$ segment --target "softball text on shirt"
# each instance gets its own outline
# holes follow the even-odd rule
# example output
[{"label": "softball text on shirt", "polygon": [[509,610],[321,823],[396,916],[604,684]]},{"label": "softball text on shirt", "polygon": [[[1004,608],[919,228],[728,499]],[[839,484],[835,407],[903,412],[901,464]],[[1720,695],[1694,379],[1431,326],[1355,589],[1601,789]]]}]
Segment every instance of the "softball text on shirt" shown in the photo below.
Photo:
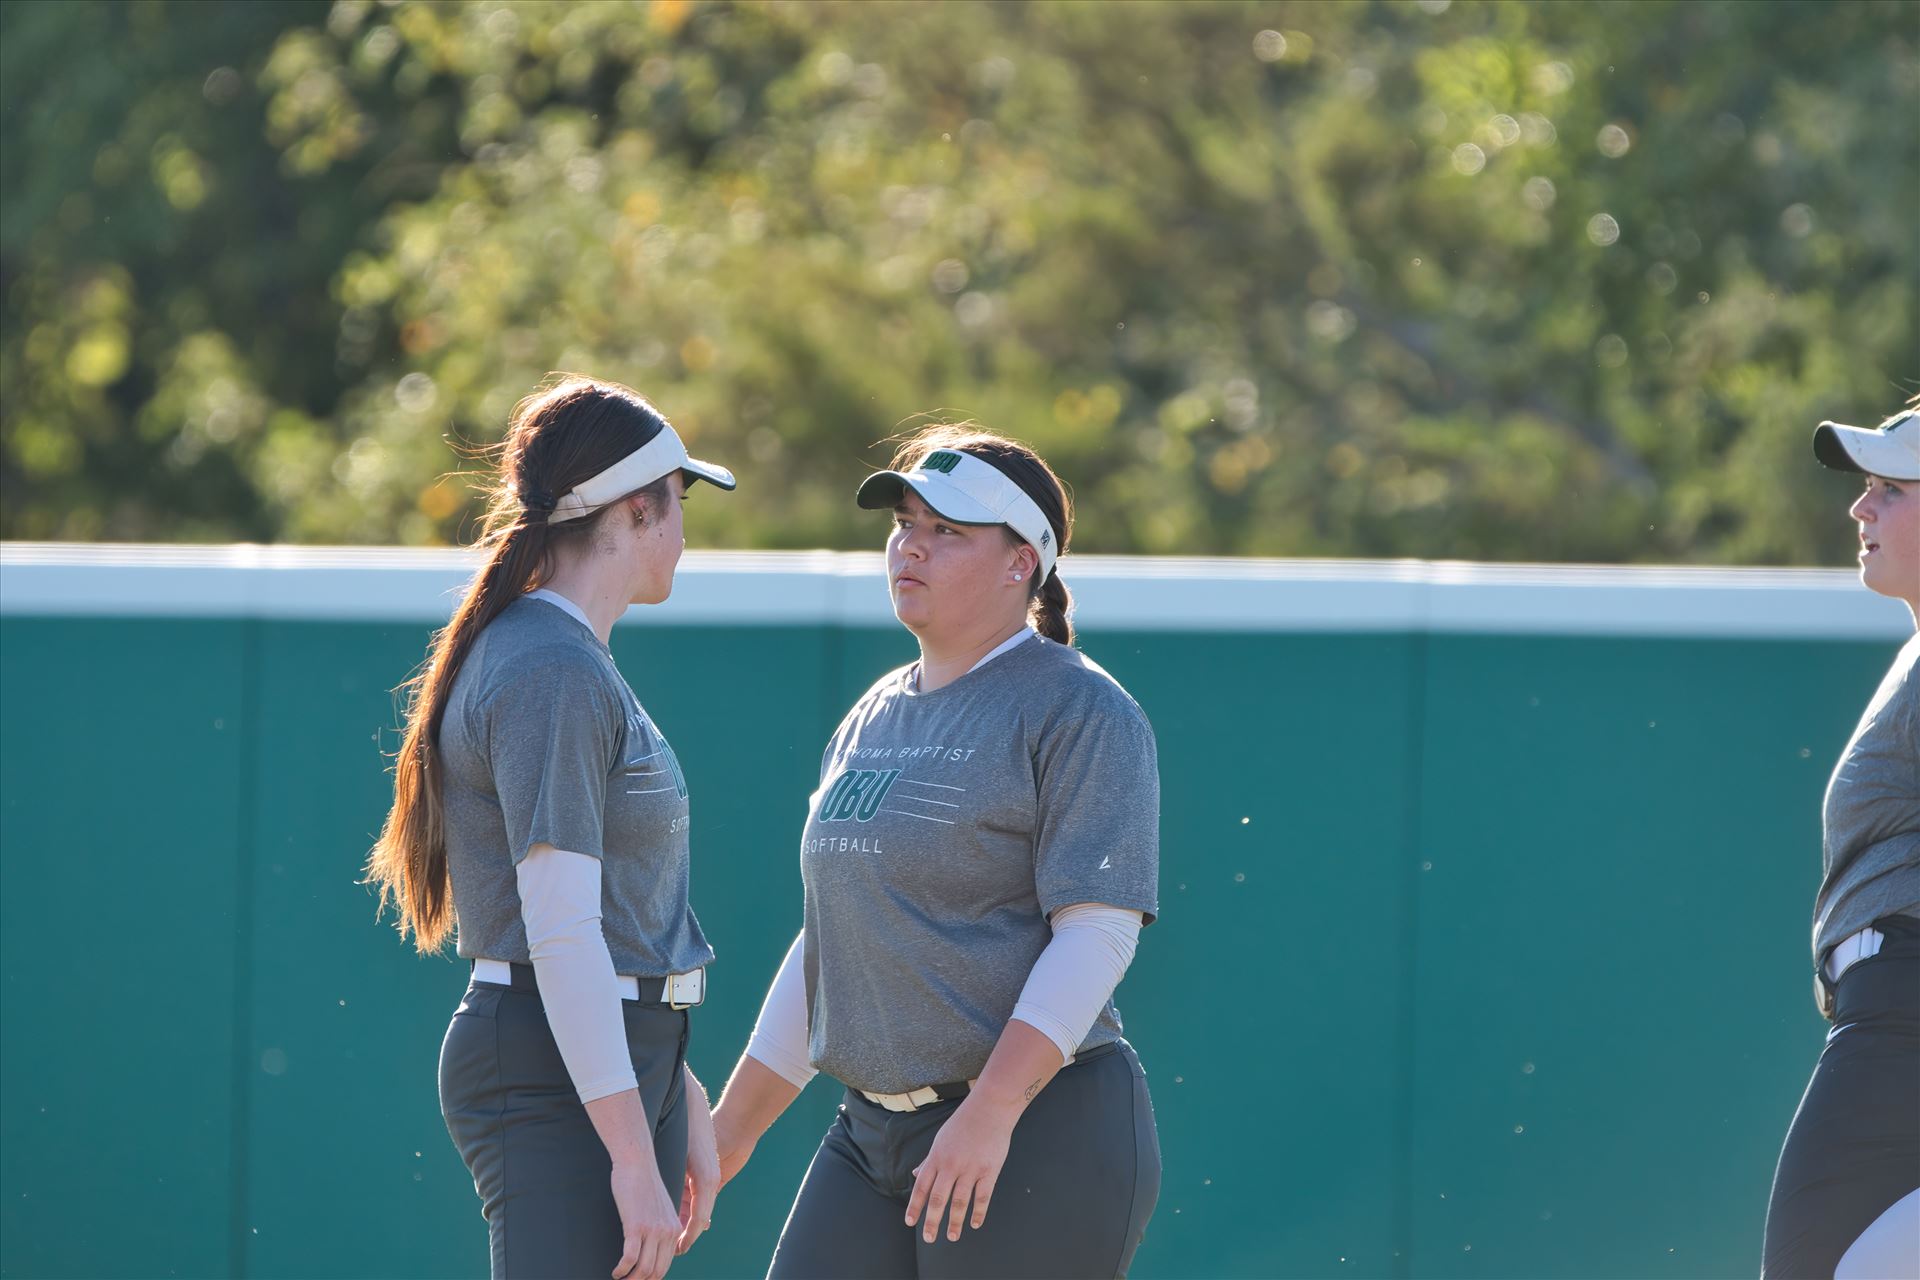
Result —
[{"label": "softball text on shirt", "polygon": [[[820,1069],[857,1088],[891,1093],[976,1077],[1003,1030],[1036,959],[1052,937],[1046,914],[1073,903],[1094,902],[1153,913],[1157,910],[1159,786],[1153,733],[1142,711],[1114,680],[1080,652],[1036,636],[948,685],[925,694],[912,691],[907,667],[880,680],[848,713],[827,748],[801,844],[812,1059]],[[1109,1001],[1081,1049],[1119,1038],[1119,1014]]]}]

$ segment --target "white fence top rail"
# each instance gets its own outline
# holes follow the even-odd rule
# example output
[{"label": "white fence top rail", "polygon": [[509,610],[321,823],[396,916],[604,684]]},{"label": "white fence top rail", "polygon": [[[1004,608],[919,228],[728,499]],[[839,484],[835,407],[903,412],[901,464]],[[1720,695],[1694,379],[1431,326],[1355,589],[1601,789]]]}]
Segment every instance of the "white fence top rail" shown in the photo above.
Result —
[{"label": "white fence top rail", "polygon": [[[1431,561],[1216,559],[1080,555],[1064,558],[1060,570],[1077,599],[1076,623],[1089,631],[1414,632],[1899,640],[1913,630],[1905,605],[1866,591],[1851,570],[1513,565]],[[478,562],[469,551],[394,548],[0,543],[0,616],[218,617],[440,623]],[[892,625],[881,559],[877,553],[694,551],[681,561],[673,597],[662,606],[630,610],[626,625]]]}]

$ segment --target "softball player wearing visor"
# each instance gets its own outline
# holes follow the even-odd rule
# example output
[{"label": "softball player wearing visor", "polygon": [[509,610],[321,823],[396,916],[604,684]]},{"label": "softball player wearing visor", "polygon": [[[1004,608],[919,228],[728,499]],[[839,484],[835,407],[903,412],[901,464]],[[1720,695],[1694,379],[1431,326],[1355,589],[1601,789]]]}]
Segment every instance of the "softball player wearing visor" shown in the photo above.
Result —
[{"label": "softball player wearing visor", "polygon": [[[1762,1275],[1777,1278],[1816,1276],[1850,1280],[1920,1277],[1920,664],[1920,633],[1901,647],[1830,776],[1822,811],[1823,873],[1814,906],[1811,941],[1817,1005],[1833,1024],[1785,1139],[1775,1174],[1765,1226]],[[1863,490],[1848,511],[1856,524],[1862,584],[1905,602],[1920,632],[1920,413],[1910,407],[1871,430],[1823,422],[1814,435],[1814,454],[1823,465],[1862,476]]]},{"label": "softball player wearing visor", "polygon": [[738,1171],[772,1122],[819,1069],[847,1085],[845,1098],[800,1187],[768,1273],[775,1277],[1111,1277],[1126,1273],[1158,1196],[1161,1160],[1145,1076],[1110,998],[1157,908],[1159,785],[1153,732],[1140,708],[1110,676],[1071,645],[1070,597],[1056,570],[1072,524],[1061,482],[1029,448],[964,425],[921,431],[858,490],[861,507],[892,512],[886,567],[896,616],[918,640],[921,660],[881,678],[850,710],[827,745],[801,843],[805,927],[787,954],[715,1117],[723,1179]]},{"label": "softball player wearing visor", "polygon": [[479,571],[412,688],[405,738],[395,765],[395,802],[369,865],[370,878],[422,952],[438,951],[457,920],[458,954],[472,962],[472,980],[443,1040],[439,1079],[443,1116],[483,1202],[494,1277],[658,1278],[706,1227],[720,1179],[704,1093],[685,1063],[690,1007],[701,1003],[711,950],[689,903],[689,802],[673,750],[614,665],[607,638],[628,605],[667,599],[683,547],[681,497],[696,478],[732,490],[729,471],[691,458],[668,422],[636,393],[615,384],[570,377],[521,402],[510,425]]}]

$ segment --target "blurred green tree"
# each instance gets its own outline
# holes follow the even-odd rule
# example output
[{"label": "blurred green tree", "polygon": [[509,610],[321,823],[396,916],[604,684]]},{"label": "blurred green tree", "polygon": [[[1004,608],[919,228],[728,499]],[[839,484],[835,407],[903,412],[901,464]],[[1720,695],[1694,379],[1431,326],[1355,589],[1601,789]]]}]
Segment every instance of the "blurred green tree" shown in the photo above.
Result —
[{"label": "blurred green tree", "polygon": [[864,547],[880,536],[846,499],[879,441],[923,413],[971,417],[1033,441],[1076,486],[1083,551],[1801,564],[1845,556],[1844,484],[1811,466],[1805,439],[1820,416],[1870,419],[1906,396],[1919,376],[1920,8],[1904,3],[1038,3],[592,3],[13,4],[0,8],[0,383],[0,532],[13,537],[446,542],[475,511],[458,446],[497,439],[512,404],[551,369],[576,369],[631,382],[744,479],[741,500],[689,508],[695,545]]}]

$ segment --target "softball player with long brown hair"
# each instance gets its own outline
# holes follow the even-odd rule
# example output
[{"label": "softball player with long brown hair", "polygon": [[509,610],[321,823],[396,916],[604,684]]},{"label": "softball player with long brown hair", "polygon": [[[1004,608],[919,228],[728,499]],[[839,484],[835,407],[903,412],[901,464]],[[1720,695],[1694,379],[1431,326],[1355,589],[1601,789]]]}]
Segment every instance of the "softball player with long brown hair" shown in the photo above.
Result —
[{"label": "softball player with long brown hair", "polygon": [[706,1227],[720,1180],[705,1096],[686,1064],[689,1007],[701,1003],[711,951],[689,904],[688,790],[672,749],[613,664],[608,634],[630,604],[665,600],[683,547],[681,497],[695,479],[732,490],[729,471],[691,458],[671,425],[637,393],[613,383],[569,376],[523,401],[513,415],[482,548],[487,556],[412,687],[391,810],[367,871],[421,952],[438,951],[458,921],[458,955],[472,962],[472,980],[445,1036],[439,1068],[443,1115],[483,1202],[494,1277],[602,1277],[657,1280]]}]

